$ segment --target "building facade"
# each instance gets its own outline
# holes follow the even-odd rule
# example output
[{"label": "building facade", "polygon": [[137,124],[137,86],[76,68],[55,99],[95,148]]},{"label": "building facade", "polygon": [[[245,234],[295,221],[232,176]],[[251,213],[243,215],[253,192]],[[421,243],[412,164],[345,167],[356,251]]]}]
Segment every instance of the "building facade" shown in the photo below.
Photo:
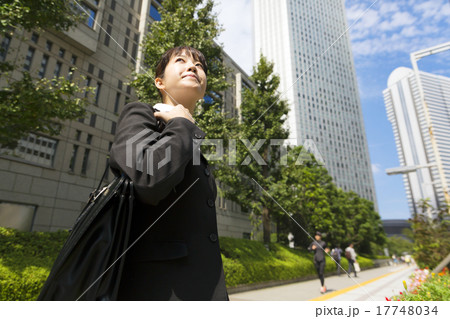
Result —
[{"label": "building facade", "polygon": [[[387,83],[388,88],[383,91],[387,115],[393,129],[399,160],[401,166],[425,166],[436,163],[429,132],[419,92],[415,74],[412,69],[401,67],[392,72]],[[419,75],[430,117],[438,150],[442,163],[447,186],[450,182],[450,78],[420,71]],[[417,204],[422,199],[428,198],[433,207],[445,205],[445,199],[440,178],[436,166],[421,168],[403,175],[404,184],[411,214],[422,213]]]},{"label": "building facade", "polygon": [[373,201],[377,210],[377,203],[358,89],[356,76],[347,28],[344,0],[282,0],[278,1],[264,0],[253,0],[254,22],[254,45],[256,62],[262,54],[275,63],[274,71],[281,76],[280,90],[282,97],[288,101],[290,108],[288,122],[291,144],[300,145],[314,142],[329,172],[337,186],[346,191],[352,190],[364,198]]},{"label": "building facade", "polygon": [[[3,48],[0,58],[5,61],[23,61],[23,68],[38,77],[64,76],[74,81],[79,81],[82,74],[85,78],[81,84],[94,87],[96,92],[85,119],[65,122],[60,136],[48,136],[36,132],[21,140],[15,150],[0,150],[0,226],[17,228],[26,231],[51,231],[70,228],[80,212],[90,193],[97,185],[106,167],[108,154],[113,141],[119,115],[124,105],[137,99],[132,87],[127,85],[133,70],[141,70],[139,45],[148,29],[148,24],[159,19],[159,2],[152,0],[129,0],[125,1],[105,0],[90,0],[82,2],[90,17],[73,30],[66,32],[43,31],[35,32],[16,31],[0,40]],[[217,199],[219,231],[220,236],[249,237],[252,230],[248,214],[241,211],[239,206],[221,197]],[[225,111],[236,117],[239,112],[241,91],[244,86],[252,85],[246,73],[224,52],[223,61],[231,71],[227,76],[232,85],[227,91],[217,93],[223,96]],[[113,177],[110,172],[105,179],[110,182]],[[21,72],[15,72],[12,77],[19,77]],[[2,81],[0,87],[6,86]]]}]

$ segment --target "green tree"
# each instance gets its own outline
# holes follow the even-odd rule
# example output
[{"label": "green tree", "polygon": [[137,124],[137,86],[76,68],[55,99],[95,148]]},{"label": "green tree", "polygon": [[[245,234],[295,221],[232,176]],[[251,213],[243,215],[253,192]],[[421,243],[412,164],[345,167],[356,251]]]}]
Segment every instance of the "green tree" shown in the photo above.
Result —
[{"label": "green tree", "polygon": [[414,246],[413,242],[402,237],[397,235],[393,235],[395,236],[388,237],[386,242],[389,253],[391,255],[395,254],[395,255],[399,256],[406,252],[407,253],[412,254],[413,252]]},{"label": "green tree", "polygon": [[[253,69],[253,73],[250,78],[256,85],[256,89],[248,89],[244,91],[241,107],[242,117],[242,122],[239,126],[238,135],[240,140],[236,145],[236,166],[225,168],[219,172],[219,178],[229,187],[226,193],[227,197],[239,203],[244,209],[262,217],[263,233],[263,239],[266,244],[270,243],[271,223],[271,215],[280,210],[272,199],[266,192],[272,194],[277,182],[281,180],[281,163],[282,151],[281,144],[288,136],[288,130],[283,126],[288,110],[287,102],[280,99],[280,95],[277,91],[280,83],[279,77],[273,73],[273,63],[269,62],[265,57],[261,56],[259,62]],[[279,141],[274,144],[275,139]]]},{"label": "green tree", "polygon": [[330,238],[329,234],[334,230],[334,217],[331,213],[331,209],[328,199],[329,189],[333,187],[332,180],[327,171],[321,164],[317,162],[312,154],[307,153],[305,149],[300,145],[289,150],[288,155],[287,165],[281,167],[281,177],[272,188],[276,199],[288,213],[292,214],[290,217],[285,214],[277,215],[277,225],[278,237],[285,241],[286,234],[290,232],[294,235],[294,241],[295,245],[303,247],[307,246],[312,240],[308,233],[314,238],[315,231],[319,231],[327,233],[327,242]]},{"label": "green tree", "polygon": [[[438,210],[437,210],[431,206],[428,200],[423,200],[418,203],[422,213],[416,214],[410,220],[413,231],[414,241],[414,257],[421,268],[427,266],[431,269],[438,265],[450,252],[450,219],[448,215],[446,206]],[[434,218],[429,218],[427,212],[430,210],[435,213]]]},{"label": "green tree", "polygon": [[[50,80],[45,78],[36,80],[29,72],[19,70],[20,66],[10,61],[2,61],[0,65],[0,81],[4,84],[0,91],[0,121],[2,125],[0,132],[0,146],[6,148],[15,148],[19,139],[27,135],[31,132],[38,131],[53,135],[59,134],[62,128],[61,121],[76,119],[84,116],[87,101],[84,97],[85,92],[91,92],[91,89],[83,88],[61,77]],[[39,1],[29,0],[10,0],[0,3],[0,37],[11,36],[19,30],[23,29],[27,31],[49,29],[64,31],[77,24],[83,17],[75,7],[69,4],[69,0],[60,1],[44,0]],[[11,77],[14,71],[22,73],[19,77]]]},{"label": "green tree", "polygon": [[213,12],[214,4],[212,0],[205,1],[199,0],[164,0],[160,12],[162,20],[153,22],[150,26],[150,30],[143,42],[142,50],[145,64],[147,68],[134,75],[135,79],[131,83],[136,88],[136,92],[141,101],[153,104],[160,102],[159,94],[154,84],[155,70],[156,65],[163,53],[169,49],[178,46],[191,46],[201,51],[205,56],[208,67],[208,76],[207,95],[212,99],[202,103],[198,108],[195,118],[200,128],[206,132],[209,139],[224,138],[227,133],[235,124],[233,119],[227,118],[222,109],[223,103],[220,93],[230,85],[226,80],[226,69],[223,64],[222,47],[214,41],[222,30],[218,22],[217,15]]}]

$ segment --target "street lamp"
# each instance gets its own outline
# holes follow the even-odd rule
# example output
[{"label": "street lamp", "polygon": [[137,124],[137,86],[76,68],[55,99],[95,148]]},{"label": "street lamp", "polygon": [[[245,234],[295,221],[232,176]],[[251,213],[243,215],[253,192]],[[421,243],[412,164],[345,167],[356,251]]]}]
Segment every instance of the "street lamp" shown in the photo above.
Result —
[{"label": "street lamp", "polygon": [[414,172],[418,169],[424,168],[428,168],[435,165],[434,163],[430,163],[430,164],[421,165],[411,166],[404,166],[393,168],[386,169],[385,171],[387,175],[392,175],[405,174],[409,173]]}]

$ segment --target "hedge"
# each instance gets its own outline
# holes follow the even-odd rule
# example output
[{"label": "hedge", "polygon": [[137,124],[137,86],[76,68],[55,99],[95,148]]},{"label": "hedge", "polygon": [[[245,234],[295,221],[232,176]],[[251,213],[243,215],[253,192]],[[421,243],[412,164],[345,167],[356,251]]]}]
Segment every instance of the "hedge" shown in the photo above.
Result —
[{"label": "hedge", "polygon": [[[227,287],[235,287],[239,285],[265,282],[266,281],[295,279],[317,274],[313,262],[313,254],[303,250],[291,249],[279,244],[270,244],[270,250],[266,249],[263,243],[244,239],[220,237],[220,243],[226,279]],[[327,255],[325,273],[336,272],[336,265]],[[373,266],[373,261],[363,257],[357,258],[361,268],[367,268]],[[348,262],[344,257],[341,262],[343,269],[348,269]]]},{"label": "hedge", "polygon": [[63,244],[68,235],[68,231],[48,232],[21,232],[16,230],[3,228],[0,227],[0,300],[36,300],[39,294],[41,288],[47,278],[53,263]]},{"label": "hedge", "polygon": [[[43,285],[49,273],[53,263],[68,235],[68,231],[48,232],[24,232],[0,227],[0,300],[36,300]],[[244,284],[258,283],[268,281],[294,279],[316,274],[312,260],[313,254],[304,251],[288,248],[280,244],[270,244],[270,250],[265,249],[264,243],[243,239],[220,237],[220,244],[227,286],[232,287]],[[362,269],[374,265],[370,259],[357,257]],[[325,272],[334,272],[337,268],[328,256]],[[348,266],[347,261],[343,257],[342,264],[345,270]]]}]

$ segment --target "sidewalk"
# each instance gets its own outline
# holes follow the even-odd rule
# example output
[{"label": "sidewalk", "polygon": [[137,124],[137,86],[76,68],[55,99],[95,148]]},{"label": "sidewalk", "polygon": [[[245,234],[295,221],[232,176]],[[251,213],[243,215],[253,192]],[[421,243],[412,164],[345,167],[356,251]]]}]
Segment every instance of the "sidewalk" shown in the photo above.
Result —
[{"label": "sidewalk", "polygon": [[263,301],[267,300],[274,301],[300,301],[315,300],[346,301],[385,301],[385,297],[389,297],[404,290],[402,282],[404,280],[408,281],[416,266],[390,266],[361,271],[356,279],[352,275],[351,279],[346,275],[327,277],[325,279],[325,284],[328,290],[326,294],[320,294],[320,284],[319,279],[262,289],[233,294],[229,296],[231,301]]}]

